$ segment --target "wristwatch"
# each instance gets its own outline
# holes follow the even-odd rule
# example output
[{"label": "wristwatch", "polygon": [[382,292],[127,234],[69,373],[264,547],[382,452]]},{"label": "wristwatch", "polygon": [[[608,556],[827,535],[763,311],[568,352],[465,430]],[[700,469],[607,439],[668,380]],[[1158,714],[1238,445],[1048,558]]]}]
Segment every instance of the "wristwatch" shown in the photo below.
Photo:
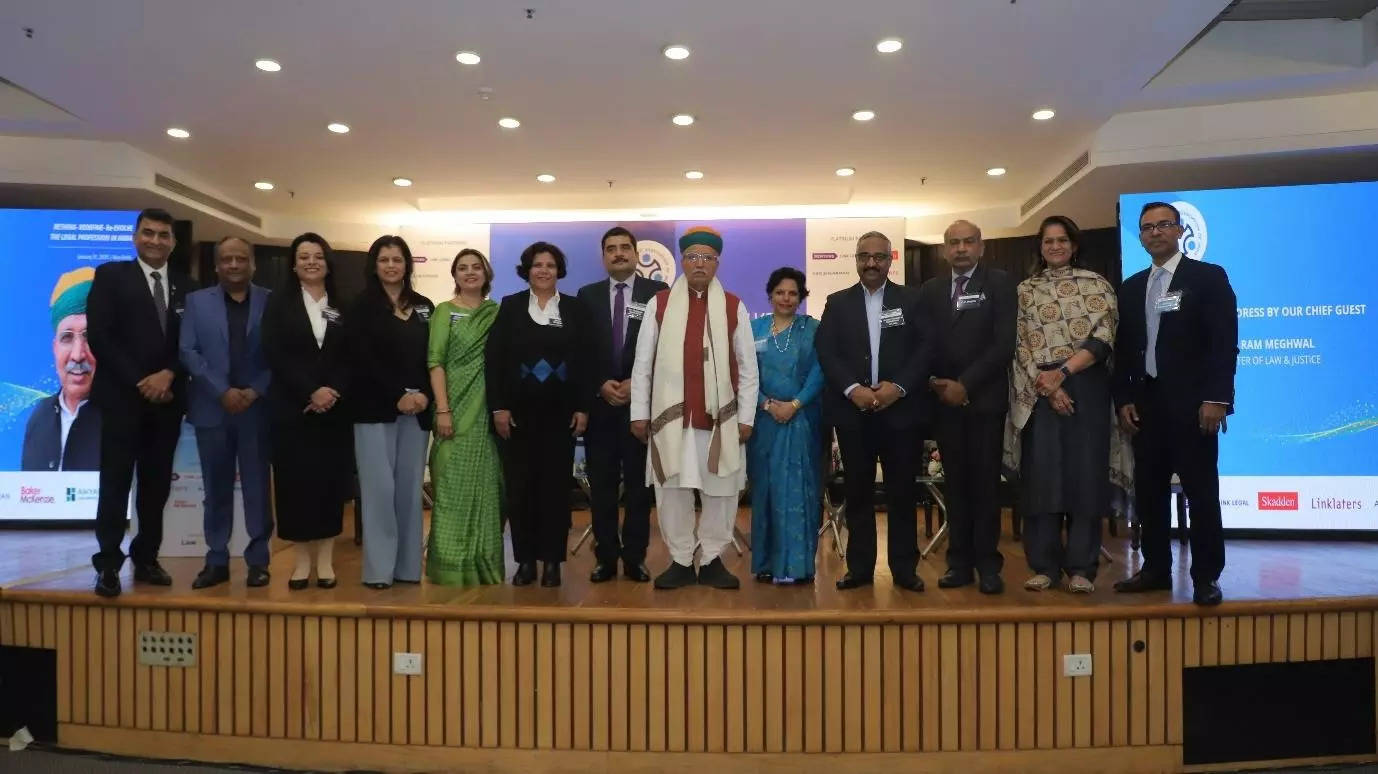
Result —
[{"label": "wristwatch", "polygon": [[1058,369],[1065,377],[1069,378],[1072,376],[1072,372],[1069,370],[1065,364],[1058,367]]}]

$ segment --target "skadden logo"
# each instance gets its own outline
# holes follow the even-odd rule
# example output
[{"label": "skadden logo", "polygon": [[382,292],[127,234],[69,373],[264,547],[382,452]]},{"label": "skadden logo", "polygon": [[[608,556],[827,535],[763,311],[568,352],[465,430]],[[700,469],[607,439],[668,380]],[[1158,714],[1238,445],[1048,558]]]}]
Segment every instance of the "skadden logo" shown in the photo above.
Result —
[{"label": "skadden logo", "polygon": [[640,240],[637,245],[639,254],[636,270],[639,275],[645,278],[658,280],[673,285],[676,264],[673,253],[664,245],[653,240]]},{"label": "skadden logo", "polygon": [[55,498],[51,495],[44,495],[42,489],[37,487],[21,486],[19,502],[29,504],[54,504]]},{"label": "skadden logo", "polygon": [[1257,510],[1286,511],[1295,511],[1299,509],[1299,498],[1297,492],[1259,492],[1257,496]]},{"label": "skadden logo", "polygon": [[815,252],[811,254],[811,259],[816,260],[835,260],[838,258],[838,254],[834,252]]},{"label": "skadden logo", "polygon": [[1206,222],[1200,210],[1191,203],[1184,201],[1176,201],[1171,204],[1179,211],[1183,233],[1179,240],[1179,248],[1185,256],[1198,260],[1204,260],[1208,245],[1208,234]]}]

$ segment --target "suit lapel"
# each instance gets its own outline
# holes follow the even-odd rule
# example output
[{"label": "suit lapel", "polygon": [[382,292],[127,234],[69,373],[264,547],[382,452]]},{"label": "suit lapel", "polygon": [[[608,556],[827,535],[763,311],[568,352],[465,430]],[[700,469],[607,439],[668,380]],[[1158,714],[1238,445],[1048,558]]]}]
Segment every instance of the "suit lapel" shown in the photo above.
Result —
[{"label": "suit lapel", "polygon": [[141,296],[135,296],[142,299],[140,306],[146,310],[147,317],[161,336],[165,336],[164,326],[159,322],[157,310],[151,289],[152,287],[147,275],[145,274],[140,260],[137,258],[129,263],[131,281],[141,292]]},{"label": "suit lapel", "polygon": [[[978,262],[960,295],[975,295],[981,293],[987,273],[984,267]],[[950,319],[950,324],[953,328],[964,316],[966,310],[958,310],[954,309]],[[952,280],[949,273],[949,288]],[[953,303],[949,295],[949,304]]]},{"label": "suit lapel", "polygon": [[221,285],[214,286],[210,295],[216,302],[215,306],[219,307],[218,314],[213,309],[214,324],[221,335],[221,340],[228,345],[229,335],[227,313],[227,306],[229,302]]},{"label": "suit lapel", "polygon": [[251,284],[249,298],[250,303],[248,325],[246,332],[246,336],[251,336],[254,332],[261,320],[262,314],[267,298],[267,292],[257,286]]}]

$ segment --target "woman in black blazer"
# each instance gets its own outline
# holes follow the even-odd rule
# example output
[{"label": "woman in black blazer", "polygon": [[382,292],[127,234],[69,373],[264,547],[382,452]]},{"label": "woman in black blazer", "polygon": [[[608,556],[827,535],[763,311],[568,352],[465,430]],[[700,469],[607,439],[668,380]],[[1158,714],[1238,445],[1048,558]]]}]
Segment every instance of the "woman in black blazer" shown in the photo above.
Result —
[{"label": "woman in black blazer", "polygon": [[517,273],[530,284],[528,290],[504,297],[486,345],[486,394],[503,455],[513,550],[519,566],[511,583],[526,586],[536,578],[536,561],[545,562],[541,586],[559,586],[570,524],[569,493],[576,437],[583,435],[594,390],[589,377],[587,340],[591,333],[583,303],[556,290],[556,280],[566,275],[564,254],[554,245],[539,241],[523,251]]},{"label": "woman in black blazer", "polygon": [[288,585],[295,590],[307,587],[314,552],[318,587],[329,588],[337,584],[332,563],[333,540],[341,533],[344,503],[350,495],[353,461],[351,421],[341,401],[349,377],[330,246],[319,234],[303,233],[292,242],[290,263],[280,288],[269,297],[262,323],[262,338],[275,387],[269,392],[275,501],[279,537],[296,543],[296,565]]}]

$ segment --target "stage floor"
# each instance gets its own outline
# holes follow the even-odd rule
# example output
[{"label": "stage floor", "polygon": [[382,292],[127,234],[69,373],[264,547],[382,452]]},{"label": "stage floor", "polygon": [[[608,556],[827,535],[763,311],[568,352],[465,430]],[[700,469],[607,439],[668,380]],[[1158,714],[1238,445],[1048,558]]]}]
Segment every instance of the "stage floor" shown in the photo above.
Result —
[{"label": "stage floor", "polygon": [[[293,551],[278,542],[271,566],[273,581],[268,588],[251,589],[244,586],[244,566],[235,560],[230,584],[195,592],[189,586],[202,565],[200,558],[175,558],[162,560],[175,582],[168,589],[132,583],[130,567],[125,568],[123,601],[160,606],[215,607],[220,609],[326,605],[425,614],[419,608],[445,606],[444,618],[456,614],[455,607],[478,607],[474,614],[540,618],[540,609],[558,607],[563,620],[610,612],[633,616],[653,613],[734,617],[759,613],[790,618],[825,612],[867,614],[968,611],[985,616],[1043,619],[1106,615],[1106,608],[1124,607],[1126,615],[1147,615],[1147,608],[1190,603],[1189,551],[1175,541],[1175,588],[1170,592],[1128,595],[1114,593],[1112,583],[1135,572],[1141,559],[1125,537],[1104,537],[1111,562],[1103,563],[1093,595],[1072,595],[1061,591],[1027,592],[1020,585],[1030,574],[1021,545],[1006,532],[1001,542],[1007,591],[1001,595],[982,595],[974,588],[939,590],[936,581],[945,568],[942,545],[919,566],[928,590],[919,594],[893,588],[886,568],[878,567],[874,587],[844,592],[832,584],[846,569],[827,536],[821,541],[814,585],[770,585],[753,581],[749,555],[729,550],[724,563],[743,581],[740,591],[722,591],[698,587],[663,592],[622,578],[601,585],[588,582],[594,562],[591,539],[565,564],[562,588],[495,586],[456,588],[430,584],[398,584],[384,592],[367,589],[359,583],[361,549],[353,544],[348,527],[336,546],[335,562],[340,584],[334,589],[290,590],[285,586],[293,565]],[[1225,596],[1224,613],[1250,603],[1378,596],[1378,567],[1372,544],[1310,541],[1231,540],[1227,545],[1227,564],[1221,583]],[[0,585],[7,597],[56,596],[73,603],[95,603],[89,559],[95,538],[87,531],[0,531]],[[647,565],[654,575],[665,567],[669,559],[654,527]],[[569,545],[576,543],[588,520],[588,512],[575,512]],[[880,516],[878,556],[885,557],[884,515]],[[740,511],[738,524],[749,535],[749,510]],[[515,569],[509,560],[507,576]]]}]

